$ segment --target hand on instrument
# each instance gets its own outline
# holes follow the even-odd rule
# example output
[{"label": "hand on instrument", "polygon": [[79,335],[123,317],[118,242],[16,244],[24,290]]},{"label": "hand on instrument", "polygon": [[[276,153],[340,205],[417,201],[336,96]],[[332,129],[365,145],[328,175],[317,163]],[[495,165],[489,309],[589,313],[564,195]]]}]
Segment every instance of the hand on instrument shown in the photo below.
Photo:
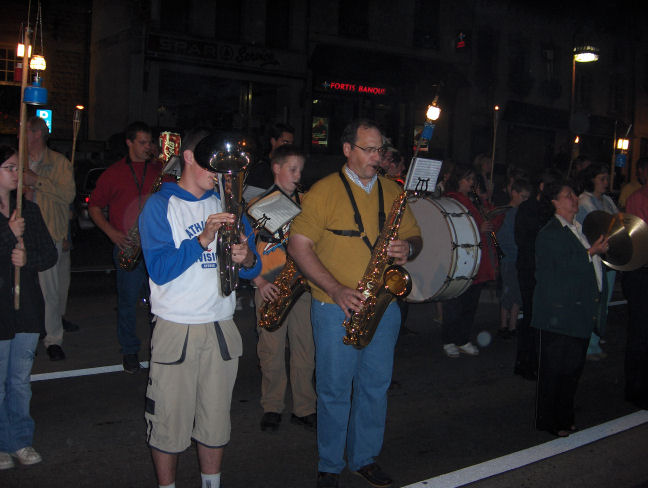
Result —
[{"label": "hand on instrument", "polygon": [[609,244],[608,242],[609,238],[601,235],[588,250],[589,254],[592,255],[599,254],[599,255],[607,253],[609,249]]},{"label": "hand on instrument", "polygon": [[230,224],[235,222],[235,217],[232,213],[224,213],[211,214],[206,219],[203,232],[198,237],[200,245],[205,249],[210,243],[214,241],[216,233],[223,224]]},{"label": "hand on instrument", "polygon": [[406,263],[409,256],[410,246],[408,241],[402,240],[392,240],[388,245],[387,252],[388,256],[393,258],[395,264],[402,265]]},{"label": "hand on instrument", "polygon": [[360,291],[344,286],[340,284],[333,292],[330,296],[334,301],[342,310],[344,312],[347,319],[351,317],[351,311],[359,312],[365,299]]},{"label": "hand on instrument", "polygon": [[26,252],[24,246],[23,239],[19,237],[19,242],[12,251],[11,257],[11,261],[14,266],[19,267],[23,267],[26,263]]},{"label": "hand on instrument", "polygon": [[481,223],[480,230],[483,233],[489,233],[494,231],[494,227],[492,223],[487,220]]},{"label": "hand on instrument", "polygon": [[115,230],[108,235],[112,242],[117,245],[120,250],[126,250],[129,246],[130,242],[126,234],[118,230],[114,229]]},{"label": "hand on instrument", "polygon": [[[232,245],[231,252],[232,262],[248,267],[253,263],[254,257],[249,248],[246,242],[242,243]],[[252,254],[252,257],[248,259],[249,254]]]},{"label": "hand on instrument", "polygon": [[25,228],[25,222],[23,217],[18,218],[16,214],[18,211],[14,210],[9,220],[8,224],[11,230],[17,239],[19,239],[23,236]]},{"label": "hand on instrument", "polygon": [[269,302],[273,301],[277,299],[279,295],[279,289],[272,283],[260,277],[254,281],[258,289],[260,294],[264,301]]}]

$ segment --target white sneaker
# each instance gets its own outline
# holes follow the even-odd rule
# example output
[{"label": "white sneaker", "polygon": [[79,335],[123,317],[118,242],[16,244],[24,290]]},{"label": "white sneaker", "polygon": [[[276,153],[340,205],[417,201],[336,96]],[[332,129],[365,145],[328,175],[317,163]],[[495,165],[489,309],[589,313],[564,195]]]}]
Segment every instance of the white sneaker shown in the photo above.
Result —
[{"label": "white sneaker", "polygon": [[0,470],[5,470],[14,467],[14,462],[10,454],[9,454],[5,452],[0,452]]},{"label": "white sneaker", "polygon": [[31,465],[36,464],[42,461],[42,457],[33,447],[29,446],[18,450],[12,454],[17,458],[21,465]]},{"label": "white sneaker", "polygon": [[465,354],[472,356],[476,356],[479,355],[479,351],[477,347],[472,344],[471,342],[467,342],[467,343],[463,345],[458,347],[458,351]]},{"label": "white sneaker", "polygon": [[460,355],[459,350],[455,344],[454,343],[450,343],[448,344],[444,344],[443,347],[444,353],[450,358],[458,358]]}]

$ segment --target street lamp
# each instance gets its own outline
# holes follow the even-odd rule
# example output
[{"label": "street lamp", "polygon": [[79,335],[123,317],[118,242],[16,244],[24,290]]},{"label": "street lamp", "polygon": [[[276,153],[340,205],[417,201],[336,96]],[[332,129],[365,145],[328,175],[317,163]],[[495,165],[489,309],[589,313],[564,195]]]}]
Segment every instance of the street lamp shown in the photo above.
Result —
[{"label": "street lamp", "polygon": [[579,150],[578,139],[579,133],[586,132],[587,130],[588,121],[581,118],[577,118],[575,112],[576,72],[576,63],[582,63],[595,62],[599,60],[598,48],[590,44],[585,43],[573,48],[572,63],[571,95],[570,102],[570,119],[569,123],[571,132],[577,136],[573,139],[571,155],[567,176],[571,176],[572,162],[578,155]]}]

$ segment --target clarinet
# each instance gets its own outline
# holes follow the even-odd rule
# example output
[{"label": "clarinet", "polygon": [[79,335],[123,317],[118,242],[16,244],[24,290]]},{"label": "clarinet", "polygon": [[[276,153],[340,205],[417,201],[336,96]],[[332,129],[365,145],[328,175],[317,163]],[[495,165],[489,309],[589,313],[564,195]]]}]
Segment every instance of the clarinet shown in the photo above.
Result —
[{"label": "clarinet", "polygon": [[[475,186],[472,186],[470,191],[473,202],[483,220],[489,221],[486,213],[484,209],[480,198],[476,191]],[[495,249],[498,261],[499,263],[505,256],[497,239],[496,234],[493,230],[488,233],[491,243]]]}]

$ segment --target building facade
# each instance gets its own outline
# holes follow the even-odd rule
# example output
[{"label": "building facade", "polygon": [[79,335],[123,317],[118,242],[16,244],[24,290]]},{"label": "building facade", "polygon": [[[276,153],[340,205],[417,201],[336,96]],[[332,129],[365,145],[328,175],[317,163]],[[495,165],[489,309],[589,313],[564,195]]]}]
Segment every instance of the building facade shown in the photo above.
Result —
[{"label": "building facade", "polygon": [[[285,122],[296,128],[296,139],[312,157],[304,178],[311,181],[340,166],[340,136],[345,124],[357,116],[377,119],[394,145],[411,155],[428,104],[437,96],[443,111],[427,153],[433,157],[469,163],[479,153],[491,155],[495,145],[496,173],[514,164],[535,173],[552,164],[564,170],[576,150],[602,162],[612,162],[614,136],[629,134],[631,141],[628,165],[617,170],[620,180],[632,174],[630,162],[648,153],[648,122],[645,109],[648,92],[645,24],[640,9],[617,12],[595,11],[583,15],[580,3],[542,2],[410,0],[303,1],[295,0],[226,0],[177,2],[169,0],[74,0],[67,16],[53,11],[54,0],[43,3],[45,49],[53,53],[45,80],[56,118],[71,120],[72,98],[80,98],[88,108],[84,137],[107,141],[133,120],[142,120],[159,129],[184,129],[198,125],[245,130],[267,143],[267,127],[274,122]],[[586,41],[599,46],[599,62],[572,66],[572,47]],[[11,47],[19,30],[20,14],[6,20],[0,46]],[[0,111],[13,110],[6,100],[15,98],[15,83],[0,85]],[[70,137],[68,123],[60,125],[60,137]],[[73,34],[65,25],[71,20],[77,27]],[[574,136],[580,135],[579,146],[573,147]]]}]

